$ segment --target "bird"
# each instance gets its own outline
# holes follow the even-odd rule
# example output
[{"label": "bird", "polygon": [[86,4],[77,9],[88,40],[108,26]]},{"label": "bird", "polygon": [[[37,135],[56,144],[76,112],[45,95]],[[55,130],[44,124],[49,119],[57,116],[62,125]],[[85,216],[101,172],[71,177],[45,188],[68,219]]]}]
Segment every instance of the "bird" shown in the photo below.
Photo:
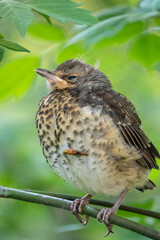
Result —
[{"label": "bird", "polygon": [[47,79],[50,91],[40,102],[36,116],[36,124],[40,141],[46,161],[59,177],[72,184],[87,194],[83,197],[74,200],[71,207],[72,212],[81,223],[85,224],[89,221],[87,215],[83,221],[81,216],[83,206],[87,206],[92,196],[97,194],[108,195],[119,195],[118,199],[115,203],[112,208],[102,208],[96,217],[100,222],[104,222],[108,230],[105,236],[113,232],[112,230],[113,226],[109,220],[110,216],[116,213],[127,193],[134,188],[142,192],[148,189],[153,190],[156,186],[149,178],[149,174],[152,168],[158,170],[159,168],[155,159],[156,158],[160,159],[160,154],[141,128],[141,121],[133,104],[123,95],[113,89],[110,81],[106,75],[98,69],[78,59],[69,59],[52,70],[48,70],[39,68],[35,69],[38,74]]}]

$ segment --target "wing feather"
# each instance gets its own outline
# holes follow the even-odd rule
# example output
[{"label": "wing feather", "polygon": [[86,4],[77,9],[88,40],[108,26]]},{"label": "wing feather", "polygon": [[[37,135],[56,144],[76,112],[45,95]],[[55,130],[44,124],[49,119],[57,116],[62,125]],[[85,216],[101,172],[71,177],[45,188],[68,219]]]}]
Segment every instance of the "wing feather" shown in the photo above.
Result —
[{"label": "wing feather", "polygon": [[107,90],[102,90],[102,88],[99,92],[97,91],[95,92],[98,96],[102,98],[104,102],[104,109],[106,109],[107,115],[108,113],[118,127],[124,139],[129,146],[133,146],[142,153],[142,157],[136,161],[138,162],[138,163],[145,168],[152,168],[159,169],[159,168],[156,162],[155,157],[159,158],[160,160],[160,155],[156,148],[155,147],[140,127],[141,125],[141,121],[132,103],[125,97],[121,94],[111,89]]}]

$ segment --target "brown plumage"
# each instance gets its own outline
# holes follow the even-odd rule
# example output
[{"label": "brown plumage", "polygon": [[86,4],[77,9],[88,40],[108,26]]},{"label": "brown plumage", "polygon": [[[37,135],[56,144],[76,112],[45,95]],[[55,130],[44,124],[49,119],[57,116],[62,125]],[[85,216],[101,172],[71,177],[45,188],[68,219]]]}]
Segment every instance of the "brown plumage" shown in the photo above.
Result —
[{"label": "brown plumage", "polygon": [[98,220],[102,219],[105,223],[110,233],[112,230],[112,226],[109,222],[109,216],[117,211],[122,201],[129,190],[135,188],[141,191],[155,188],[154,183],[148,179],[149,170],[153,168],[159,169],[154,157],[160,158],[160,156],[157,150],[141,128],[141,121],[132,103],[125,97],[121,94],[113,90],[111,84],[106,75],[101,72],[90,65],[75,59],[71,59],[59,65],[55,70],[50,71],[42,69],[36,69],[36,72],[48,79],[51,88],[51,92],[41,100],[37,114],[36,121],[40,140],[46,160],[59,176],[75,185],[82,190],[89,193],[84,198],[73,201],[72,210],[78,220],[83,221],[78,213],[82,213],[82,206],[88,204],[91,195],[99,193],[102,194],[116,194],[121,193],[120,197],[111,209],[102,209],[98,215]]}]

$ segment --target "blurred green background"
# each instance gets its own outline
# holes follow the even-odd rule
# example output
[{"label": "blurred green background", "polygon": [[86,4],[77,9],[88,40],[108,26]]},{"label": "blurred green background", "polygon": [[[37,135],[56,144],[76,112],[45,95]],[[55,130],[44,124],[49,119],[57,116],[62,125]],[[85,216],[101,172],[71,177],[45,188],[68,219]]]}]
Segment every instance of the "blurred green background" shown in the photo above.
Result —
[{"label": "blurred green background", "polygon": [[[150,21],[140,21],[127,24],[122,31],[110,38],[104,37],[96,41],[78,41],[73,44],[66,47],[67,42],[80,31],[83,27],[72,23],[62,24],[52,19],[52,26],[43,20],[40,16],[36,15],[34,22],[31,24],[24,39],[20,37],[18,31],[14,28],[4,19],[1,20],[1,30],[3,34],[7,38],[19,43],[32,52],[30,53],[18,53],[7,50],[0,68],[0,170],[0,185],[14,188],[39,190],[83,196],[84,194],[55,175],[46,163],[39,142],[35,125],[35,116],[40,99],[48,92],[45,81],[39,76],[35,75],[34,69],[38,67],[52,69],[65,60],[72,58],[78,58],[96,66],[108,76],[112,83],[114,89],[126,95],[134,104],[142,120],[142,127],[154,144],[160,151],[160,73],[152,67],[160,58],[159,50],[158,48],[160,39],[159,34],[142,35],[138,44],[135,44],[138,34],[145,30],[147,24],[154,27],[154,24],[159,24],[159,19],[154,19]],[[14,200],[4,199],[0,199],[0,239],[7,240],[55,240],[69,239],[86,240],[91,239],[93,240],[102,239],[106,231],[105,226],[90,218],[88,225],[84,227],[79,224],[71,213],[63,210]],[[157,189],[153,191],[148,191],[141,193],[134,190],[129,193],[125,201],[126,204],[156,211],[160,211],[159,199],[160,195],[160,173],[153,169],[150,178],[157,185]],[[83,7],[93,12],[118,6],[120,4],[127,4],[127,6],[137,6],[138,1],[120,1],[116,0],[104,1],[86,0]],[[132,220],[158,230],[160,229],[160,221],[151,218],[129,213],[119,211],[118,214]],[[146,238],[115,226],[114,227],[115,234],[108,237],[113,240],[122,239],[136,239],[142,240]],[[104,196],[96,196],[96,198],[114,201],[116,198]],[[75,1],[81,3],[83,1]]]}]

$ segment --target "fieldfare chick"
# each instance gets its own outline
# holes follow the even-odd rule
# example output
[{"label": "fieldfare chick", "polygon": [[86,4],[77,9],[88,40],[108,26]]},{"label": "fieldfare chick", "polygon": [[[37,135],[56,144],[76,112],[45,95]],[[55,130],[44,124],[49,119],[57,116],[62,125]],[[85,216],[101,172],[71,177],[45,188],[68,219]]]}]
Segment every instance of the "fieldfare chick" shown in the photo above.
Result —
[{"label": "fieldfare chick", "polygon": [[[54,170],[56,174],[88,194],[83,198],[75,200],[72,205],[72,211],[76,216],[79,221],[83,222],[79,213],[82,213],[82,207],[88,204],[92,195],[97,194],[114,195],[121,194],[118,200],[111,209],[102,209],[97,216],[98,220],[104,222],[108,229],[107,236],[112,230],[112,224],[108,221],[111,215],[116,213],[122,201],[125,197],[128,191],[135,188],[141,191],[148,189],[154,189],[155,185],[152,181],[148,179],[148,174],[152,168],[159,169],[154,157],[160,158],[160,154],[145,134],[141,128],[141,121],[137,114],[133,105],[126,97],[112,89],[111,83],[105,74],[92,66],[76,59],[71,59],[62,63],[55,69],[50,71],[42,69],[35,69],[36,72],[47,79],[51,89],[50,93],[43,98],[40,102],[38,111],[36,117],[36,123],[40,140],[46,160]],[[86,215],[86,223],[88,219]]]}]

